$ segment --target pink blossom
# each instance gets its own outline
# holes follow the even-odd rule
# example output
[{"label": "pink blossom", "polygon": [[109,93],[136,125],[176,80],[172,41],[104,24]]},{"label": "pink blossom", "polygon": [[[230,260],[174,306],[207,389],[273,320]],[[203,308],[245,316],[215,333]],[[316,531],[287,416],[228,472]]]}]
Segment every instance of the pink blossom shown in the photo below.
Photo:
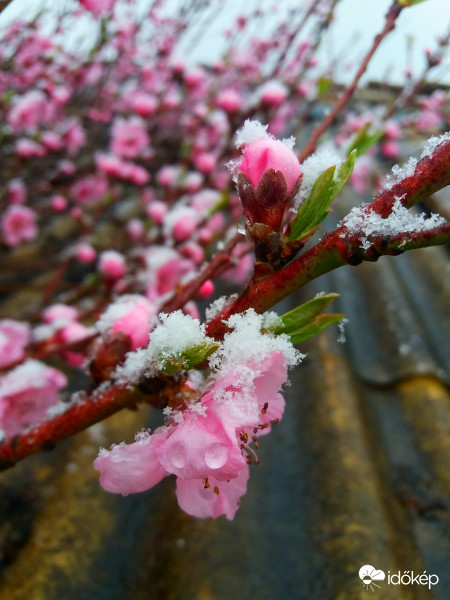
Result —
[{"label": "pink blossom", "polygon": [[179,179],[181,174],[179,166],[171,165],[165,165],[158,171],[157,178],[158,181],[162,186],[171,188],[175,186]]},{"label": "pink blossom", "polygon": [[188,480],[177,478],[176,483],[176,492],[178,503],[181,509],[192,516],[200,518],[205,518],[209,517],[216,518],[224,514],[228,520],[233,520],[239,506],[240,499],[247,492],[247,483],[249,476],[249,466],[245,464],[236,477],[228,481],[219,481],[210,475],[207,482],[203,479],[194,479]]},{"label": "pink blossom", "polygon": [[108,190],[108,185],[104,178],[92,176],[86,176],[74,183],[71,188],[71,194],[74,200],[78,204],[83,205],[89,202],[102,199]]},{"label": "pink blossom", "polygon": [[108,250],[100,253],[99,260],[98,269],[101,275],[108,279],[113,279],[111,280],[119,279],[126,273],[126,266],[124,256],[113,250]]},{"label": "pink blossom", "polygon": [[24,350],[30,341],[30,329],[28,324],[10,319],[2,319],[0,322],[0,368],[20,360],[24,357]]},{"label": "pink blossom", "polygon": [[86,133],[84,129],[79,122],[75,119],[70,119],[65,123],[66,129],[64,136],[65,147],[70,155],[75,155],[86,142]]},{"label": "pink blossom", "polygon": [[156,225],[162,225],[165,216],[168,210],[167,206],[163,201],[153,200],[147,207],[146,213],[152,220]]},{"label": "pink blossom", "polygon": [[143,117],[147,117],[153,115],[156,111],[158,104],[157,99],[153,96],[145,92],[138,91],[131,94],[129,102],[130,106],[139,116]]},{"label": "pink blossom", "polygon": [[149,335],[153,322],[156,313],[154,305],[148,301],[146,297],[136,294],[122,296],[109,306],[107,310],[101,317],[96,326],[106,341],[110,333],[120,332],[128,336],[131,342],[131,350],[148,346]]},{"label": "pink blossom", "polygon": [[106,13],[112,10],[115,4],[115,0],[79,0],[80,4],[88,11],[98,16],[101,16]]},{"label": "pink blossom", "polygon": [[64,147],[64,143],[60,135],[52,131],[47,131],[42,133],[41,139],[44,146],[49,150],[53,152],[56,152],[60,150]]},{"label": "pink blossom", "polygon": [[200,172],[192,171],[186,174],[184,181],[184,186],[188,193],[195,193],[200,189],[203,182],[203,176]]},{"label": "pink blossom", "polygon": [[288,88],[280,81],[275,80],[271,80],[264,83],[259,89],[259,95],[262,102],[272,107],[276,107],[280,105],[286,98],[288,94]]},{"label": "pink blossom", "polygon": [[67,207],[67,199],[60,195],[53,195],[50,200],[50,204],[52,208],[55,212],[60,212],[64,211]]},{"label": "pink blossom", "polygon": [[26,188],[22,180],[18,178],[10,180],[6,186],[8,201],[12,204],[24,204],[26,200]]},{"label": "pink blossom", "polygon": [[[74,344],[86,340],[92,336],[95,332],[92,328],[87,327],[77,322],[71,322],[58,331],[57,338],[59,340],[64,344]],[[85,355],[81,352],[75,352],[71,350],[64,350],[62,353],[63,358],[71,365],[77,367],[82,367],[85,361]]]},{"label": "pink blossom", "polygon": [[36,238],[38,234],[38,229],[36,225],[36,213],[31,209],[25,206],[19,205],[10,205],[2,217],[0,226],[5,243],[9,246],[14,247],[20,245],[22,242],[31,240]]},{"label": "pink blossom", "polygon": [[158,429],[151,435],[140,435],[134,444],[115,446],[108,452],[102,449],[94,464],[101,474],[100,484],[106,489],[118,493],[131,493],[145,490],[159,482],[167,474],[177,475],[177,498],[182,509],[194,516],[215,518],[223,514],[230,520],[234,517],[240,499],[246,490],[251,452],[247,444],[256,436],[269,430],[271,421],[281,419],[284,408],[284,400],[277,390],[287,377],[286,361],[282,353],[274,351],[266,355],[262,354],[260,359],[253,358],[242,364],[228,367],[201,396],[198,401],[180,412],[169,411],[169,426]]},{"label": "pink blossom", "polygon": [[140,240],[143,236],[145,232],[145,228],[144,224],[142,220],[137,218],[133,218],[128,221],[126,227],[127,232],[131,240],[136,241]]},{"label": "pink blossom", "polygon": [[195,166],[201,173],[206,174],[212,173],[212,172],[216,167],[217,163],[217,159],[215,155],[209,152],[202,152],[194,157],[194,162]]},{"label": "pink blossom", "polygon": [[142,436],[134,443],[129,445],[123,444],[114,447],[109,451],[101,450],[93,466],[101,473],[100,480],[101,486],[108,491],[115,493],[136,493],[147,490],[157,484],[167,475],[167,471],[160,464],[157,458],[157,448],[165,438],[164,434],[155,433],[151,436]]},{"label": "pink blossom", "polygon": [[43,92],[38,90],[33,90],[18,98],[17,102],[12,107],[8,115],[8,122],[11,127],[16,133],[25,130],[33,130],[40,123],[48,121],[48,100]]},{"label": "pink blossom", "polygon": [[40,144],[32,140],[24,138],[20,138],[15,144],[16,152],[21,158],[42,157],[46,155],[46,148]]},{"label": "pink blossom", "polygon": [[43,318],[44,322],[49,324],[57,321],[62,322],[65,324],[76,320],[79,314],[77,309],[72,306],[60,303],[59,303],[48,306],[43,313]]},{"label": "pink blossom", "polygon": [[195,231],[198,223],[198,213],[193,208],[186,206],[176,207],[169,212],[168,212],[164,220],[164,232],[166,236],[172,236],[177,241],[184,241],[190,238]]},{"label": "pink blossom", "polygon": [[301,174],[301,168],[295,153],[284,143],[269,137],[265,137],[254,142],[245,145],[244,150],[243,159],[239,166],[239,172],[246,175],[254,187],[256,187],[264,174],[269,169],[273,169],[282,173],[286,181],[288,194],[292,190]]},{"label": "pink blossom", "polygon": [[81,243],[76,247],[75,251],[75,255],[78,260],[82,263],[89,264],[94,260],[96,256],[96,252],[92,245],[85,243]]},{"label": "pink blossom", "polygon": [[143,123],[138,117],[133,117],[128,119],[117,118],[114,122],[112,128],[112,135],[111,148],[112,152],[121,157],[132,159],[137,157],[141,151],[149,145],[150,140]]},{"label": "pink blossom", "polygon": [[202,285],[199,290],[198,295],[202,298],[206,298],[210,296],[214,293],[215,288],[214,283],[210,280],[206,280]]},{"label": "pink blossom", "polygon": [[48,415],[48,409],[59,403],[58,390],[64,387],[67,382],[65,375],[56,369],[48,367],[42,363],[34,360],[28,360],[5,375],[0,381],[0,427],[7,438],[19,433],[24,426],[32,426],[46,419]]},{"label": "pink blossom", "polygon": [[388,158],[393,158],[399,155],[400,151],[400,147],[398,143],[394,140],[391,140],[387,141],[381,145],[381,150],[384,155]]},{"label": "pink blossom", "polygon": [[384,129],[385,134],[388,139],[393,140],[397,139],[401,137],[401,127],[399,123],[395,121],[391,120],[387,122],[386,123]]},{"label": "pink blossom", "polygon": [[236,89],[230,88],[221,91],[218,95],[216,101],[217,106],[222,109],[229,113],[233,113],[238,111],[243,105],[243,99],[240,93]]},{"label": "pink blossom", "polygon": [[64,85],[58,85],[52,90],[51,94],[52,98],[57,104],[62,106],[68,102],[71,97],[71,92],[70,88]]},{"label": "pink blossom", "polygon": [[421,112],[419,118],[415,121],[416,126],[419,131],[424,131],[436,129],[440,125],[442,121],[442,117],[438,113],[433,110],[426,109]]},{"label": "pink blossom", "polygon": [[200,264],[204,261],[205,257],[205,253],[201,246],[194,242],[190,241],[179,248],[180,253],[187,258],[191,259],[196,265]]}]

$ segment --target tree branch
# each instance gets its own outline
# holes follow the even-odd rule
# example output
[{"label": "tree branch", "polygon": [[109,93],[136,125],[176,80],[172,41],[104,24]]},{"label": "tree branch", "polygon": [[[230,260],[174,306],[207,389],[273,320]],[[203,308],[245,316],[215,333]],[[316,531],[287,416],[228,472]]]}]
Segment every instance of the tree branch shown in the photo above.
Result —
[{"label": "tree branch", "polygon": [[397,0],[394,0],[386,15],[383,30],[374,38],[372,46],[364,58],[352,82],[345,90],[330,112],[323,120],[317,128],[313,131],[309,140],[303,149],[299,156],[299,161],[303,162],[308,156],[314,152],[318,141],[323,134],[332,124],[337,116],[342,110],[348,102],[354,93],[359,82],[376,50],[387,35],[395,28],[395,24],[398,17],[404,6],[398,4]]}]

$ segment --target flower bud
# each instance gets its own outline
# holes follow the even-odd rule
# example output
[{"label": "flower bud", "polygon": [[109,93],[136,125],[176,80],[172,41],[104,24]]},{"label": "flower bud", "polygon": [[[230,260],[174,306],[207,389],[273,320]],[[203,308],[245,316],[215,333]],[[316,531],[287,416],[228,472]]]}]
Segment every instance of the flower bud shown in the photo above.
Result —
[{"label": "flower bud", "polygon": [[245,146],[243,159],[239,167],[238,184],[239,195],[242,202],[245,214],[249,221],[250,225],[257,223],[264,225],[279,233],[281,228],[285,209],[292,195],[297,191],[301,172],[300,166],[297,158],[293,151],[284,143],[269,137],[265,137]]},{"label": "flower bud", "polygon": [[294,152],[284,143],[269,137],[265,137],[245,146],[244,156],[239,168],[239,172],[246,175],[254,187],[258,185],[265,172],[270,169],[281,172],[286,182],[287,194],[291,192],[301,174],[300,164]]}]

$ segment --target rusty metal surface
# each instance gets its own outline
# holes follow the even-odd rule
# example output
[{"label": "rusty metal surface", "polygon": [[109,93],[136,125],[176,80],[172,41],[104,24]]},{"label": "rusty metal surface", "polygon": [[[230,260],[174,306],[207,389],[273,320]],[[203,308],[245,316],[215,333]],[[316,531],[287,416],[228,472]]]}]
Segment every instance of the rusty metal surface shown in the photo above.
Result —
[{"label": "rusty metal surface", "polygon": [[[401,599],[448,600],[450,592],[450,473],[449,316],[448,255],[445,248],[432,248],[354,268],[342,269],[323,278],[303,292],[305,300],[319,291],[342,291],[337,309],[347,313],[346,344],[337,343],[338,330],[325,332],[302,348],[309,354],[286,390],[287,408],[285,417],[262,443],[259,466],[252,468],[249,489],[233,522],[192,519],[177,508],[171,477],[150,492],[124,497],[111,495],[100,489],[92,463],[100,445],[132,440],[135,431],[160,419],[156,412],[123,413],[61,445],[49,455],[35,456],[0,476],[0,599],[11,600],[227,600],[231,598],[332,600]],[[371,564],[387,572],[407,571],[437,573],[441,581],[430,593],[426,587],[386,585],[374,592],[364,589],[357,573],[362,564]]]}]

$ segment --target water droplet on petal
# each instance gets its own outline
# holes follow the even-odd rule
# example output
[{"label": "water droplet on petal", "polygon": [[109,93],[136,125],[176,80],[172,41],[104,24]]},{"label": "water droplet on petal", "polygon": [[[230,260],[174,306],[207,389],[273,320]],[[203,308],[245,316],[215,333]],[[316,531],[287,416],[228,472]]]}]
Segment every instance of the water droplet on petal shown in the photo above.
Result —
[{"label": "water droplet on petal", "polygon": [[170,448],[168,452],[168,457],[170,461],[174,467],[179,469],[184,467],[186,463],[186,456],[185,445],[180,442],[175,442]]},{"label": "water droplet on petal", "polygon": [[205,462],[208,467],[212,469],[218,469],[225,465],[228,459],[228,447],[224,444],[218,443],[214,443],[207,447],[205,454]]}]

